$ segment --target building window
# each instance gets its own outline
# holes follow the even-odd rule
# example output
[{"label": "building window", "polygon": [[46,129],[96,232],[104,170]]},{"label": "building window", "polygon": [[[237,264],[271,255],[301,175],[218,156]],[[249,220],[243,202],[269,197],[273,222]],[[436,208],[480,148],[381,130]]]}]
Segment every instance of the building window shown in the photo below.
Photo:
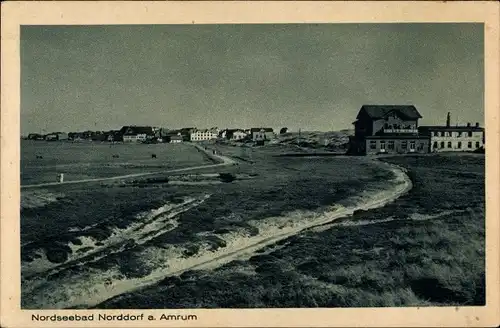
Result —
[{"label": "building window", "polygon": [[414,151],[415,147],[415,141],[410,141],[410,149],[413,149]]},{"label": "building window", "polygon": [[388,149],[394,149],[394,141],[389,141],[388,144]]},{"label": "building window", "polygon": [[446,147],[444,145],[446,144],[442,141],[440,144],[440,148],[442,149]]},{"label": "building window", "polygon": [[447,147],[448,148],[450,148],[451,150],[452,146],[452,142],[448,142]]},{"label": "building window", "polygon": [[385,141],[380,141],[380,149],[386,150],[385,149]]},{"label": "building window", "polygon": [[469,137],[472,137],[473,134],[472,131],[469,131],[468,134]]},{"label": "building window", "polygon": [[438,142],[434,142],[433,145],[433,147],[434,149],[438,148]]},{"label": "building window", "polygon": [[370,149],[376,149],[376,141],[370,141]]},{"label": "building window", "polygon": [[419,152],[420,151],[424,149],[424,143],[419,143],[418,148]]},{"label": "building window", "polygon": [[472,142],[469,141],[468,144],[468,148],[472,148]]},{"label": "building window", "polygon": [[476,148],[480,148],[480,142],[476,142]]},{"label": "building window", "polygon": [[462,137],[462,132],[457,132],[457,137]]},{"label": "building window", "polygon": [[402,141],[401,144],[402,149],[407,149],[407,141]]},{"label": "building window", "polygon": [[458,142],[457,146],[460,150],[462,147],[462,143],[460,142]]}]

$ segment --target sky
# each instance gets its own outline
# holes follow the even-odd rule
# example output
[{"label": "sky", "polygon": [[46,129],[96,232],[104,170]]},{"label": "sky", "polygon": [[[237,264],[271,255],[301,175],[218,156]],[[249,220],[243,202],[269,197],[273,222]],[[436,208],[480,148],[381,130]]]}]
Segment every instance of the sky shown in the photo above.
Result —
[{"label": "sky", "polygon": [[291,130],[326,131],[350,129],[360,107],[365,104],[414,104],[423,117],[419,124],[444,124],[447,111],[451,112],[452,124],[484,123],[484,37],[482,24],[425,24],[313,24],[165,25],[47,26],[22,26],[21,31],[21,128],[22,134],[46,132],[120,129],[122,125],[147,125],[170,128],[192,127],[209,128],[287,127]]}]

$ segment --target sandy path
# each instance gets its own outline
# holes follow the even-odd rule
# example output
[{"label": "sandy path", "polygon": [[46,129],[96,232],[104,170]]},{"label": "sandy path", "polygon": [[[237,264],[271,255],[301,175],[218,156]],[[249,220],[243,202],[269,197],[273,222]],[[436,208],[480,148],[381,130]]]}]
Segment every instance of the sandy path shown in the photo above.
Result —
[{"label": "sandy path", "polygon": [[194,147],[201,151],[205,152],[210,158],[217,160],[222,161],[222,163],[216,164],[212,164],[197,166],[176,169],[159,171],[138,173],[125,175],[102,178],[86,179],[80,180],[66,181],[61,183],[57,182],[46,183],[27,185],[21,185],[21,189],[35,188],[51,186],[83,183],[92,182],[96,182],[116,180],[131,178],[148,176],[152,175],[170,173],[182,172],[186,171],[199,169],[212,168],[224,166],[231,165],[235,164],[235,161],[227,157],[221,155],[213,154],[198,145],[194,145]]}]

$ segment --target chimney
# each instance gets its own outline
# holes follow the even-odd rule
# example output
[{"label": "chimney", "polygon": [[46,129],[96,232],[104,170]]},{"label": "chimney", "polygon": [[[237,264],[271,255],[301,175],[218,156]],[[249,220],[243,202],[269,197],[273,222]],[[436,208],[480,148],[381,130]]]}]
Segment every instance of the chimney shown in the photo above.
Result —
[{"label": "chimney", "polygon": [[446,126],[449,127],[450,127],[450,112],[448,112],[446,122]]},{"label": "chimney", "polygon": [[476,121],[475,127],[479,128],[478,127],[480,126],[478,121],[477,123]]},{"label": "chimney", "polygon": [[471,127],[471,123],[469,121],[467,124],[467,127]]}]

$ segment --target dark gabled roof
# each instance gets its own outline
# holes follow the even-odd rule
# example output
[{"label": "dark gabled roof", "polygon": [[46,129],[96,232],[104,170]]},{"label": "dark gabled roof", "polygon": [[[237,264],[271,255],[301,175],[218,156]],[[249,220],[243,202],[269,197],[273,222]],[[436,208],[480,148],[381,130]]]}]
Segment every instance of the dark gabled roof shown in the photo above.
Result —
[{"label": "dark gabled roof", "polygon": [[475,131],[477,132],[484,131],[484,127],[474,126],[422,126],[418,127],[419,132],[440,131],[453,131],[462,132]]},{"label": "dark gabled roof", "polygon": [[272,128],[251,128],[250,131],[251,133],[263,131],[266,132],[274,132]]},{"label": "dark gabled roof", "polygon": [[153,135],[154,133],[153,128],[149,126],[125,126],[119,131],[124,135],[133,135],[142,134]]},{"label": "dark gabled roof", "polygon": [[357,117],[358,119],[363,112],[371,118],[376,119],[384,118],[385,117],[392,112],[395,112],[403,117],[407,119],[418,119],[422,117],[416,108],[412,105],[363,105],[360,110]]}]

